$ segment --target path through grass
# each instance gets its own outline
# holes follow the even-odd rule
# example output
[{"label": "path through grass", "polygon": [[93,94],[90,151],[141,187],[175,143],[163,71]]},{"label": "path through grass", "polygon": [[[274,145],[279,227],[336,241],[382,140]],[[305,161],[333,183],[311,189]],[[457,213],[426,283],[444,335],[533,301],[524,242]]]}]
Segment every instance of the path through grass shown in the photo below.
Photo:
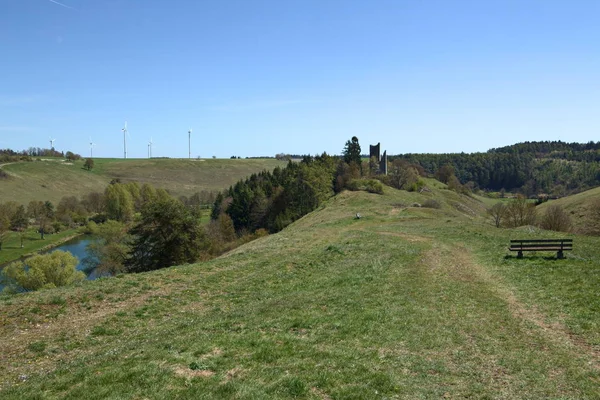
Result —
[{"label": "path through grass", "polygon": [[[475,206],[466,198],[463,208],[455,206],[456,195],[443,190],[421,195],[389,190],[385,196],[346,192],[278,234],[249,243],[211,262],[84,283],[78,286],[13,297],[0,297],[0,398],[164,398],[251,399],[296,398],[329,399],[426,398],[553,398],[592,399],[600,396],[598,317],[600,270],[597,239],[576,237],[574,254],[559,262],[535,256],[522,261],[507,257],[506,244],[513,235],[548,234],[495,229],[467,211]],[[433,196],[445,202],[441,210],[406,207],[421,196]],[[359,221],[352,218],[358,210],[364,216]]]}]

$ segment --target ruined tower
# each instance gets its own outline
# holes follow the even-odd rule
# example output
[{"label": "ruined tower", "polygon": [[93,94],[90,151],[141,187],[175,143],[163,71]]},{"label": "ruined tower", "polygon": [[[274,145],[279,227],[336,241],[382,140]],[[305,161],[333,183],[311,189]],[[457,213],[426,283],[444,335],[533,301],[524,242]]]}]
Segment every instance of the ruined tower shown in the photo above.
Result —
[{"label": "ruined tower", "polygon": [[378,145],[370,145],[370,159],[373,157],[375,157],[378,163],[381,161],[380,152],[380,143],[376,144]]},{"label": "ruined tower", "polygon": [[371,160],[374,156],[377,161],[379,168],[378,173],[382,174],[387,175],[387,153],[385,150],[382,158],[380,151],[380,143],[376,144],[378,145],[370,145],[370,158]]}]

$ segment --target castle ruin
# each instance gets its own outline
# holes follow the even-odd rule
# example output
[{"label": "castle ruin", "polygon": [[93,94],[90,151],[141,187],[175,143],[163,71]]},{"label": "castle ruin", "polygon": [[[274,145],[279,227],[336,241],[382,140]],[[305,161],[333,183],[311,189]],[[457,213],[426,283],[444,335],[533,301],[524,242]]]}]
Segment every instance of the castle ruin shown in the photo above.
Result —
[{"label": "castle ruin", "polygon": [[376,144],[378,145],[370,145],[370,161],[374,156],[379,166],[378,173],[381,174],[387,175],[387,153],[385,150],[382,157],[380,151],[380,143]]}]

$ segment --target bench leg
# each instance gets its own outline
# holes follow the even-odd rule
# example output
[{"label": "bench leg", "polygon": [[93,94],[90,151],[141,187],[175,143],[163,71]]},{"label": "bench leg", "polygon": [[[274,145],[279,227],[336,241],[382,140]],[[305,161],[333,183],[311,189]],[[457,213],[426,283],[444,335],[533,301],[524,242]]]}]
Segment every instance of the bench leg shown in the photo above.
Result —
[{"label": "bench leg", "polygon": [[564,255],[562,250],[559,250],[557,253],[557,259],[564,259]]},{"label": "bench leg", "polygon": [[518,251],[517,259],[518,257],[518,259],[522,259],[523,257],[523,253],[522,251]]}]

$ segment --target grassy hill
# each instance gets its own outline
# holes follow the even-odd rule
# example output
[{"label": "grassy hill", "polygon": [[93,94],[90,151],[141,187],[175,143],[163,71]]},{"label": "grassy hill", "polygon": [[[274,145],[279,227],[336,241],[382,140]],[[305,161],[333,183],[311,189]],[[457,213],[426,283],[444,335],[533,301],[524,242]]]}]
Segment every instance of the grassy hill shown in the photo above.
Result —
[{"label": "grassy hill", "polygon": [[6,165],[2,167],[11,177],[0,180],[0,202],[12,200],[26,204],[31,200],[50,200],[56,204],[64,195],[80,195],[93,191],[102,191],[112,179],[119,178],[124,182],[135,181],[142,183],[150,183],[157,187],[168,189],[174,196],[189,195],[204,190],[222,190],[241,179],[253,173],[273,169],[277,166],[285,166],[284,162],[273,159],[208,159],[204,160],[192,159],[95,159],[95,168],[90,172],[83,168],[83,160],[71,163],[56,159],[49,159],[45,161],[23,162]]},{"label": "grassy hill", "polygon": [[[251,242],[211,262],[87,282],[77,286],[9,297],[0,295],[0,397],[7,399],[42,398],[92,399],[101,398],[277,399],[281,398],[338,399],[419,398],[592,399],[600,396],[600,238],[575,236],[575,248],[565,261],[532,254],[521,260],[506,255],[509,238],[554,237],[554,232],[496,229],[479,217],[480,202],[434,187],[431,193],[408,193],[386,188],[385,195],[345,192],[277,234]],[[441,208],[423,208],[415,204],[432,204],[435,199]]]},{"label": "grassy hill", "polygon": [[600,186],[577,194],[546,202],[537,207],[540,214],[543,214],[550,205],[559,205],[570,214],[573,224],[576,229],[585,228],[586,220],[588,214],[587,210],[594,200],[600,199]]}]

